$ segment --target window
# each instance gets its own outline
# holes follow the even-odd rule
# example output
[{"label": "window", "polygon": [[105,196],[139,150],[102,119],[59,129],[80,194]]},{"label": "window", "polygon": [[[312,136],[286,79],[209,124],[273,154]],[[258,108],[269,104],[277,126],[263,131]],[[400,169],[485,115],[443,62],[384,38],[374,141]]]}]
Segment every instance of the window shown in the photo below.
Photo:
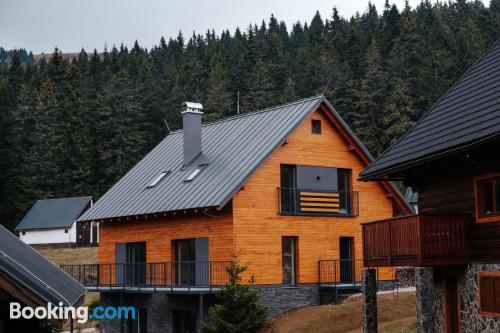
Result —
[{"label": "window", "polygon": [[152,188],[154,187],[164,179],[171,171],[163,171],[146,187],[148,188]]},{"label": "window", "polygon": [[282,265],[283,285],[294,285],[297,283],[296,274],[297,269],[296,266],[296,258],[297,248],[296,250],[297,242],[297,237],[284,236],[282,239]]},{"label": "window", "polygon": [[312,120],[311,124],[312,126],[312,134],[321,134],[321,120]]},{"label": "window", "polygon": [[192,171],[184,181],[185,182],[191,182],[202,170],[205,166],[206,165],[200,165],[193,171]]},{"label": "window", "polygon": [[26,235],[26,232],[24,231],[23,230],[22,235]]},{"label": "window", "polygon": [[479,288],[478,290],[480,314],[483,315],[496,316],[500,316],[500,272],[480,272],[478,279]]},{"label": "window", "polygon": [[65,233],[68,233],[68,229],[65,229]]},{"label": "window", "polygon": [[349,213],[351,204],[352,196],[350,189],[351,177],[351,170],[347,169],[337,169],[337,183],[339,194],[339,209],[340,213]]},{"label": "window", "polygon": [[483,218],[500,217],[500,177],[494,177],[496,178],[491,178],[477,181],[476,187],[477,195],[477,213],[479,219]]}]

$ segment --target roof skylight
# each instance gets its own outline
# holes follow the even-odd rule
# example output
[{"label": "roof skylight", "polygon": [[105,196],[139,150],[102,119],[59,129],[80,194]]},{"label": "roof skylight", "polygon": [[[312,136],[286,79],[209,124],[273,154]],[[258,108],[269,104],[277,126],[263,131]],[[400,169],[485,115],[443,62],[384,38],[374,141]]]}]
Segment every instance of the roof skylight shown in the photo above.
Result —
[{"label": "roof skylight", "polygon": [[152,188],[154,187],[164,179],[170,172],[170,170],[168,171],[164,171],[159,174],[147,187],[148,188]]},{"label": "roof skylight", "polygon": [[200,164],[196,169],[192,171],[184,181],[185,182],[191,182],[202,170],[207,164]]}]

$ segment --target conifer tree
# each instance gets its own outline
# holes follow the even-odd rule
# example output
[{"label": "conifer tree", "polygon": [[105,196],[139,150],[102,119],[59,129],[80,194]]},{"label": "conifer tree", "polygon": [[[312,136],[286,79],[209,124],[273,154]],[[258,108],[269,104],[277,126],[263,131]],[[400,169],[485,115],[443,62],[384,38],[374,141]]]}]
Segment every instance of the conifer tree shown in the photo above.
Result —
[{"label": "conifer tree", "polygon": [[212,69],[208,80],[207,95],[205,103],[205,111],[204,116],[206,121],[212,121],[235,113],[230,93],[228,92],[227,87],[226,76],[220,60],[220,56],[216,55],[211,66]]},{"label": "conifer tree", "polygon": [[246,112],[255,111],[264,108],[269,105],[269,101],[274,99],[275,93],[275,87],[272,80],[271,75],[265,63],[259,59],[255,65],[252,71],[249,82],[248,93],[243,97],[242,106],[242,112]]},{"label": "conifer tree", "polygon": [[241,266],[236,256],[227,269],[229,277],[229,281],[216,296],[217,300],[217,304],[210,308],[207,321],[202,324],[202,333],[256,333],[260,332],[265,323],[267,311],[259,302],[259,292],[250,285],[245,285],[241,284],[241,275],[247,270],[247,266]]}]

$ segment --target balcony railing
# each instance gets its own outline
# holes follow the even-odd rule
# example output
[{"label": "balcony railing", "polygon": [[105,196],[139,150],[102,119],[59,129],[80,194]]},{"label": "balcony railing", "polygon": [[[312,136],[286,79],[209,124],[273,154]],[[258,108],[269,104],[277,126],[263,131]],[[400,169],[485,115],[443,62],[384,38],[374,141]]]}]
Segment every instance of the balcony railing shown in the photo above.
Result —
[{"label": "balcony railing", "polygon": [[336,191],[316,190],[292,188],[284,188],[278,188],[278,204],[279,202],[278,212],[282,215],[308,215],[331,216],[357,216],[359,204],[358,201],[358,192],[350,191]]},{"label": "balcony railing", "polygon": [[[335,287],[339,288],[346,287],[360,286],[362,279],[362,271],[364,267],[364,259],[338,259],[336,260],[319,260],[318,264],[319,272],[319,284],[323,287]],[[392,268],[388,269],[382,269],[382,272],[376,267],[376,276],[377,280],[392,281],[394,280],[394,272]]]},{"label": "balcony railing", "polygon": [[195,289],[219,287],[225,285],[229,280],[227,269],[232,263],[232,261],[184,261],[182,262],[140,263],[126,263],[71,265],[62,265],[61,268],[63,270],[90,290],[121,290],[125,289],[143,291],[152,291],[164,289],[189,290]]},{"label": "balcony railing", "polygon": [[466,264],[468,257],[468,245],[467,216],[461,215],[451,216],[411,215],[363,224],[363,243],[365,266],[423,266],[456,265]]}]

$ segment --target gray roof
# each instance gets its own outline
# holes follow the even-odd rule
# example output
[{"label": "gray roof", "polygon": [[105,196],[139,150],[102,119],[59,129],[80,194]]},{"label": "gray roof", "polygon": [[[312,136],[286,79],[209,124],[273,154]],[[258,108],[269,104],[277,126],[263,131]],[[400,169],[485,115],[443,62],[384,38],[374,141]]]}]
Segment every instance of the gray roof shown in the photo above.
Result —
[{"label": "gray roof", "polygon": [[[364,150],[362,145],[334,109],[323,96],[317,96],[284,105],[233,117],[203,125],[202,130],[202,147],[203,155],[198,157],[186,170],[182,170],[183,162],[183,138],[182,131],[173,132],[166,137],[125,175],[86,212],[78,220],[93,220],[206,207],[220,207],[225,205],[266,158],[285,141],[288,135],[309,115],[316,110],[321,103],[325,103],[332,113]],[[186,177],[201,164],[208,163],[193,181],[185,182]],[[147,186],[164,171],[171,171],[157,186],[149,188]]]},{"label": "gray roof", "polygon": [[418,203],[418,192],[414,192],[412,187],[407,187],[404,196],[404,198],[407,203],[412,204]]},{"label": "gray roof", "polygon": [[436,157],[441,154],[462,149],[473,144],[479,143],[500,135],[500,40],[498,40],[476,62],[423,116],[407,133],[387,150],[359,175],[365,179],[385,176],[396,170],[400,170]]},{"label": "gray roof", "polygon": [[89,195],[84,197],[78,197],[62,198],[38,200],[28,212],[17,226],[16,230],[46,229],[65,228],[70,228],[80,215],[90,206],[92,198]]},{"label": "gray roof", "polygon": [[0,272],[19,284],[23,286],[42,299],[43,301],[55,304],[62,302],[66,305],[73,305],[79,301],[85,293],[85,287],[54,265],[39,253],[23,242],[12,233],[0,225]]}]

